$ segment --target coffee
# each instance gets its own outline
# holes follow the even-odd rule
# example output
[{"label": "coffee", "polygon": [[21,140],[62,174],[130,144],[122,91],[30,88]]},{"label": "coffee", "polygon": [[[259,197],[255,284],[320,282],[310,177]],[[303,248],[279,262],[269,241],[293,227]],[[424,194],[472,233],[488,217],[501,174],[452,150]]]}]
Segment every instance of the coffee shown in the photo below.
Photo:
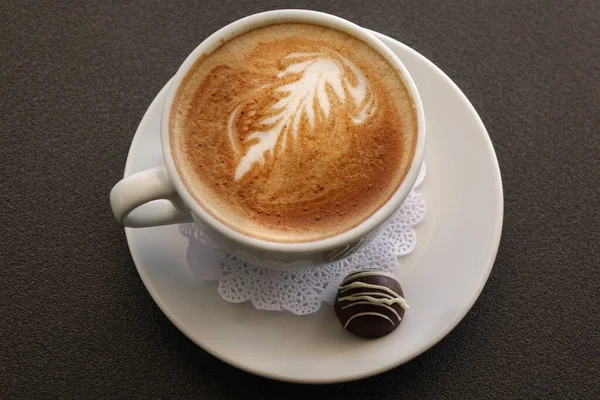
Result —
[{"label": "coffee", "polygon": [[323,239],[351,229],[375,213],[394,193],[406,175],[414,154],[417,137],[417,121],[414,103],[399,73],[376,51],[360,40],[336,30],[315,25],[286,23],[252,30],[225,43],[212,53],[203,55],[188,72],[175,95],[169,123],[171,150],[178,171],[187,189],[203,208],[220,222],[248,236],[279,242],[303,242]]}]

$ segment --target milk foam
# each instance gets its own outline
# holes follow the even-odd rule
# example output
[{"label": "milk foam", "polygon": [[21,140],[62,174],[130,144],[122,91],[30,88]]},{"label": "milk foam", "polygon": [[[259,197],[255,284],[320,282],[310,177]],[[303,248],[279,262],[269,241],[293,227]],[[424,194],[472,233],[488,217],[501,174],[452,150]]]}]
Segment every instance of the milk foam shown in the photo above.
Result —
[{"label": "milk foam", "polygon": [[404,178],[414,154],[417,132],[416,112],[410,95],[397,71],[377,52],[361,41],[336,30],[307,24],[280,24],[250,31],[224,44],[214,52],[203,56],[188,72],[176,94],[169,123],[171,148],[176,167],[190,193],[208,213],[233,229],[250,236],[278,242],[314,241],[343,232],[359,224],[379,209],[393,194]]}]

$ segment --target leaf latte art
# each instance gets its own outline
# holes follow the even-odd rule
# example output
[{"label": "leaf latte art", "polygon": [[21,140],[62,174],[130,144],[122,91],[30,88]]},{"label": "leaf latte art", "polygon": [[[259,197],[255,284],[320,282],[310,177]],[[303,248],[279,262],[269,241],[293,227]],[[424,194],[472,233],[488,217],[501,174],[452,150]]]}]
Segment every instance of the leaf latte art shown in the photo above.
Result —
[{"label": "leaf latte art", "polygon": [[[319,52],[311,53],[291,53],[283,58],[282,63],[286,65],[285,69],[277,74],[277,78],[285,78],[293,74],[295,80],[289,83],[284,80],[257,90],[252,96],[268,95],[272,92],[285,93],[284,97],[271,106],[271,114],[260,121],[260,129],[249,133],[244,141],[253,143],[240,160],[235,171],[235,180],[241,179],[255,163],[264,163],[264,152],[273,152],[280,141],[279,152],[285,152],[287,141],[299,141],[301,121],[303,117],[308,124],[307,129],[315,130],[315,120],[330,118],[331,114],[339,118],[349,118],[355,124],[359,124],[366,120],[376,109],[376,103],[364,74],[351,62],[335,52],[323,49]],[[229,117],[228,132],[232,146],[239,154],[240,150],[237,143],[234,123],[243,110],[245,104],[241,103]],[[343,105],[349,104],[347,115],[340,115],[343,111],[333,109],[338,106],[330,100],[330,96],[334,97]]]},{"label": "leaf latte art", "polygon": [[417,125],[414,105],[402,78],[387,60],[364,42],[336,30],[307,24],[279,24],[253,30],[224,43],[214,51],[201,57],[185,76],[176,93],[169,122],[170,147],[176,167],[188,191],[209,214],[234,230],[253,237],[278,242],[307,242],[329,237],[353,228],[377,211],[394,193],[404,178],[412,160],[416,143]]}]

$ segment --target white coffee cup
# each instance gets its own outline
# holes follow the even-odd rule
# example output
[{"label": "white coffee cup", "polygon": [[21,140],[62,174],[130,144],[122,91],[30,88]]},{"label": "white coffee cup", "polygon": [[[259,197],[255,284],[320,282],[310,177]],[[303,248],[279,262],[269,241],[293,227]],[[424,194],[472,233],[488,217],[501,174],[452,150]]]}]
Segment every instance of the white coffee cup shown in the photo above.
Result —
[{"label": "white coffee cup", "polygon": [[[193,221],[210,237],[221,245],[234,250],[240,250],[259,258],[287,262],[306,260],[314,262],[330,262],[352,254],[370,233],[374,231],[389,218],[402,204],[412,189],[423,161],[425,144],[425,124],[423,108],[418,91],[409,73],[396,55],[374,36],[357,25],[335,16],[308,10],[275,10],[249,16],[229,24],[206,39],[188,56],[172,79],[162,111],[161,134],[162,152],[166,165],[137,173],[123,179],[114,186],[110,195],[111,206],[117,221],[125,226],[138,228],[173,224]],[[381,54],[401,75],[414,101],[417,114],[418,134],[415,152],[408,173],[391,198],[377,211],[357,226],[340,234],[320,240],[309,242],[287,243],[272,242],[245,235],[221,223],[207,212],[192,196],[183,183],[176,168],[171,151],[169,129],[170,114],[174,98],[179,86],[189,70],[202,55],[211,53],[224,43],[250,30],[280,23],[307,23],[336,29],[359,39]],[[169,201],[146,204],[161,199]]]}]

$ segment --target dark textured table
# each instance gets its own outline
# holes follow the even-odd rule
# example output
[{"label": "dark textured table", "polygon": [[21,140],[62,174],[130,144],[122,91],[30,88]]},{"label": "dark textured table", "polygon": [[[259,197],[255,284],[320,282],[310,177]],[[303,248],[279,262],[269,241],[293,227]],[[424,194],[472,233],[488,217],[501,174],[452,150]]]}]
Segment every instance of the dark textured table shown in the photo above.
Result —
[{"label": "dark textured table", "polygon": [[[524,398],[600,398],[600,234],[600,2],[547,0],[461,1],[193,1],[3,1],[0,5],[0,399],[110,398],[279,399],[296,392],[307,398],[411,399]],[[240,372],[207,354],[181,334],[157,308],[138,276],[127,247],[124,232],[113,219],[107,200],[111,187],[121,177],[130,141],[147,106],[188,53],[206,36],[227,23],[254,12],[283,7],[310,8],[332,13],[396,38],[422,53],[445,71],[470,98],[487,127],[498,154],[505,190],[505,225],[497,261],[485,289],[470,313],[448,337],[416,360],[384,374],[358,382],[320,387],[279,383]]]}]

